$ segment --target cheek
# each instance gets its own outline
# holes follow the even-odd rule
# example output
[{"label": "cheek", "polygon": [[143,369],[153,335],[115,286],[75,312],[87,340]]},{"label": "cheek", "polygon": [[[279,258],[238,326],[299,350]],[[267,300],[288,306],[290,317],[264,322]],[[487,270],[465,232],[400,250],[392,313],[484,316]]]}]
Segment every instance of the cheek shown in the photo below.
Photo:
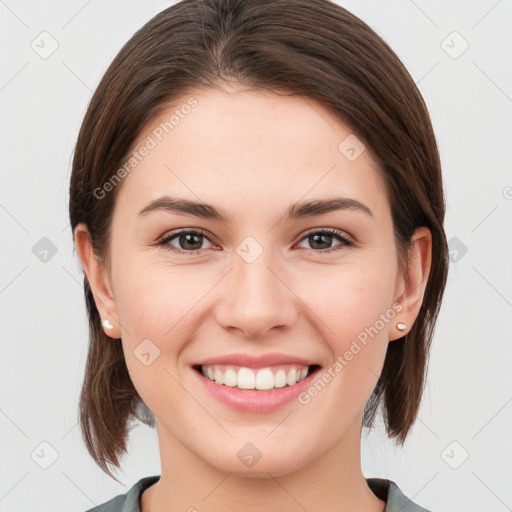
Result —
[{"label": "cheek", "polygon": [[125,288],[119,295],[118,303],[120,320],[123,324],[122,340],[124,356],[130,377],[137,391],[150,410],[159,411],[164,404],[172,412],[177,413],[183,390],[178,383],[183,377],[177,364],[178,359],[183,349],[184,342],[190,335],[184,331],[190,328],[188,311],[194,303],[186,300],[176,287],[170,287],[154,276],[150,270],[146,269],[133,274],[125,280]]},{"label": "cheek", "polygon": [[362,263],[324,269],[312,278],[304,278],[302,287],[298,295],[306,299],[306,303],[330,333],[330,337],[343,344],[377,322],[379,329],[387,332],[388,322],[383,326],[379,320],[385,315],[389,316],[395,313],[391,306],[394,292],[395,270],[390,266],[384,264],[376,265],[366,265]]},{"label": "cheek", "polygon": [[182,329],[185,322],[179,322],[180,318],[184,317],[198,299],[193,291],[194,286],[180,275],[180,269],[167,266],[164,262],[149,262],[141,256],[118,262],[116,281],[116,305],[119,318],[123,325],[123,336],[132,343],[136,343],[144,337],[154,339],[156,343],[168,336],[176,337],[175,329]]},{"label": "cheek", "polygon": [[139,394],[152,410],[158,410],[158,397],[165,396],[179,398],[180,388],[176,381],[184,378],[178,362],[188,340],[194,337],[194,331],[202,324],[196,319],[198,298],[207,290],[198,292],[194,283],[182,276],[183,269],[171,268],[162,271],[162,262],[156,264],[131,260],[123,262],[119,267],[116,302],[119,319],[122,325],[122,341],[126,364],[132,380]]},{"label": "cheek", "polygon": [[[318,408],[325,412],[327,422],[334,421],[342,429],[360,413],[375,387],[382,370],[387,350],[389,337],[388,332],[397,313],[392,307],[392,279],[379,277],[378,273],[365,273],[362,268],[357,271],[346,272],[337,280],[326,281],[329,285],[310,287],[309,304],[315,315],[315,321],[330,352],[330,365],[322,370],[317,379],[322,381],[312,385],[304,399],[306,403],[318,393]],[[340,411],[343,411],[345,424],[339,420]],[[393,273],[389,272],[390,277],[394,277]],[[328,391],[320,392],[325,387]]]},{"label": "cheek", "polygon": [[374,388],[383,366],[389,339],[389,329],[397,313],[392,307],[394,289],[395,271],[392,261],[387,263],[381,256],[381,263],[372,265],[362,262],[341,267],[334,271],[332,267],[326,270],[324,276],[320,275],[315,279],[307,280],[308,286],[301,289],[302,296],[307,298],[306,303],[314,314],[309,316],[311,322],[315,322],[321,332],[331,355],[332,366],[323,372],[323,377],[334,385],[326,385],[336,392],[325,394],[323,399],[334,401],[324,410],[335,410],[342,405],[346,411],[357,411],[364,405]]}]

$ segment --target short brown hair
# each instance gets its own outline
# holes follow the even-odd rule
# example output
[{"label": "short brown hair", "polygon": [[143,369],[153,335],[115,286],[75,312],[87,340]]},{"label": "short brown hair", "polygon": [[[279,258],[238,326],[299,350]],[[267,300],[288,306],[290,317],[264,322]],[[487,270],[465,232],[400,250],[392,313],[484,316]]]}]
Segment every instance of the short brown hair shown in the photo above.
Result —
[{"label": "short brown hair", "polygon": [[[392,214],[397,252],[401,271],[405,270],[410,239],[417,227],[427,226],[432,232],[432,261],[422,305],[414,325],[404,338],[389,344],[382,373],[364,411],[363,426],[371,427],[379,405],[383,400],[383,414],[388,435],[403,443],[417,415],[424,387],[430,346],[446,282],[448,267],[448,249],[443,225],[445,209],[439,154],[428,111],[414,82],[396,54],[369,26],[340,6],[328,0],[184,0],[162,11],[136,32],[120,51],[106,71],[91,100],[80,130],[74,154],[70,187],[69,211],[72,231],[81,222],[88,227],[96,256],[109,267],[109,245],[111,221],[119,186],[99,201],[95,194],[122,165],[138,136],[147,123],[171,103],[197,88],[221,88],[223,80],[230,80],[251,88],[284,91],[318,101],[348,126],[371,150],[383,177]],[[119,458],[126,450],[129,420],[135,418],[150,424],[149,419],[139,414],[139,406],[144,405],[129,376],[121,345],[105,335],[86,275],[84,287],[90,330],[89,352],[80,400],[80,425],[88,451],[103,470],[111,476],[107,463],[119,467]]]}]

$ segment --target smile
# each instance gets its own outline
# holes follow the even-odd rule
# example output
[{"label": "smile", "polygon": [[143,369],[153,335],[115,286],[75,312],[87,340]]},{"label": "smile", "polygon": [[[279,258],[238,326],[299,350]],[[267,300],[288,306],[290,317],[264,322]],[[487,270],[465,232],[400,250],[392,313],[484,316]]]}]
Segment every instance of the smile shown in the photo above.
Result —
[{"label": "smile", "polygon": [[[298,396],[308,388],[321,366],[316,364],[305,366],[296,363],[289,367],[264,367],[252,369],[244,366],[238,367],[231,365],[202,365],[196,364],[191,367],[193,375],[197,376],[198,383],[208,396],[231,408],[250,413],[270,413],[296,401]],[[282,386],[284,378],[286,383]]]},{"label": "smile", "polygon": [[289,386],[293,386],[304,379],[320,367],[317,365],[296,365],[290,364],[256,369],[252,369],[244,366],[224,365],[196,365],[194,368],[204,376],[216,384],[246,390],[255,390],[266,391]]}]

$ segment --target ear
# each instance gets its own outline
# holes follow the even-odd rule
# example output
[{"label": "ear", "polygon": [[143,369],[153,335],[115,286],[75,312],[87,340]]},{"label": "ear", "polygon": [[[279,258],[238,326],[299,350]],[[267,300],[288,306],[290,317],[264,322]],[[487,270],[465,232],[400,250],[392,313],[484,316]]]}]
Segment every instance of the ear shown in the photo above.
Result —
[{"label": "ear", "polygon": [[99,260],[93,249],[89,231],[85,224],[81,223],[75,227],[74,234],[75,245],[83,268],[92,291],[102,322],[107,321],[109,326],[112,325],[112,329],[103,326],[105,334],[114,339],[119,339],[121,336],[120,326],[118,320],[116,305],[108,272],[103,262]]},{"label": "ear", "polygon": [[[411,245],[408,254],[408,262],[405,275],[399,276],[398,283],[398,297],[394,300],[402,305],[402,310],[396,315],[394,324],[390,332],[390,341],[397,339],[402,337],[410,331],[413,324],[417,317],[422,304],[431,266],[432,246],[432,236],[430,230],[426,227],[421,227],[416,230],[411,239]],[[407,327],[404,331],[399,330],[395,327],[397,322],[405,322]]]}]

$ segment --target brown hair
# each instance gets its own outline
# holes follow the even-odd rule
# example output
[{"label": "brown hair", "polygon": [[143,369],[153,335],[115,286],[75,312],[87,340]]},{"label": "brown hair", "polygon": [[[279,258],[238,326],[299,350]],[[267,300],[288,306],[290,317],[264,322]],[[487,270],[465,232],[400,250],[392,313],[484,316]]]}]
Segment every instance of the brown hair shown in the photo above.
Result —
[{"label": "brown hair", "polygon": [[[432,262],[421,309],[411,329],[402,340],[389,343],[382,373],[364,411],[363,426],[371,427],[379,405],[383,401],[383,414],[388,435],[403,444],[417,414],[424,387],[431,341],[447,278],[448,252],[443,226],[445,210],[439,154],[428,111],[414,82],[396,54],[368,25],[330,0],[184,0],[162,11],[136,32],[120,51],[106,71],[91,100],[80,130],[74,154],[70,188],[69,211],[72,231],[81,222],[88,227],[95,254],[109,268],[109,233],[116,196],[122,183],[100,200],[95,193],[119,170],[141,131],[151,119],[171,103],[198,88],[220,88],[225,79],[251,88],[284,91],[316,100],[346,124],[370,148],[383,176],[392,213],[397,251],[401,271],[405,270],[410,239],[417,227],[427,226],[432,232]],[[120,467],[119,457],[126,451],[129,420],[136,418],[150,425],[148,417],[141,416],[139,407],[144,405],[130,379],[121,345],[105,335],[86,275],[84,285],[90,330],[90,345],[80,401],[80,425],[88,451],[101,468],[111,476],[107,463]]]}]

